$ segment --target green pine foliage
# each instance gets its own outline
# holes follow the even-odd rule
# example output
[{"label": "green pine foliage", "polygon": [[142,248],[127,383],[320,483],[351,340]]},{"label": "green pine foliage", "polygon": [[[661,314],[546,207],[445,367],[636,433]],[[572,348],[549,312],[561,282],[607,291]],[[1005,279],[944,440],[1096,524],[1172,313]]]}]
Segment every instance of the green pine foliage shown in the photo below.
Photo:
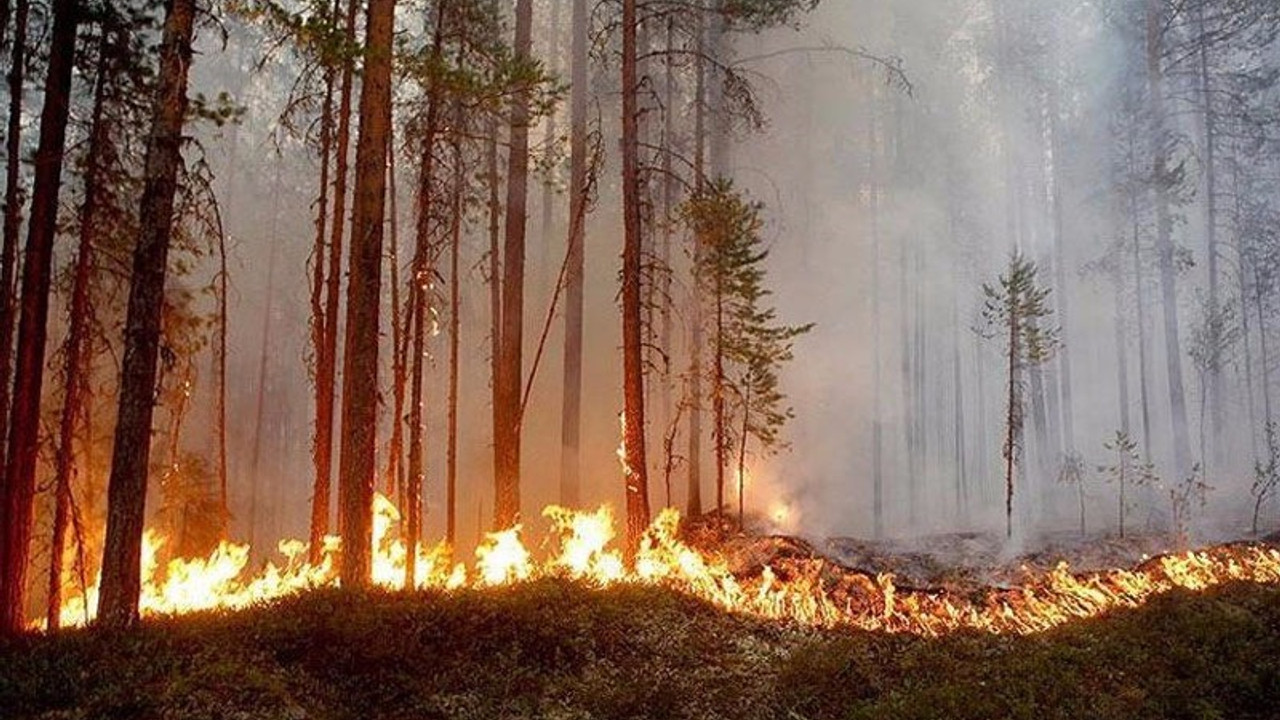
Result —
[{"label": "green pine foliage", "polygon": [[785,446],[780,433],[794,414],[780,385],[780,371],[793,357],[794,340],[813,329],[813,324],[786,325],[779,322],[776,309],[768,303],[772,292],[767,288],[765,263],[770,253],[761,237],[763,204],[747,200],[728,180],[719,180],[688,200],[682,208],[682,218],[702,249],[695,271],[698,284],[714,306],[711,340],[723,363],[722,391],[735,415],[735,421],[727,424],[722,442],[738,447],[740,463],[747,439],[753,439],[761,452],[772,453]]}]

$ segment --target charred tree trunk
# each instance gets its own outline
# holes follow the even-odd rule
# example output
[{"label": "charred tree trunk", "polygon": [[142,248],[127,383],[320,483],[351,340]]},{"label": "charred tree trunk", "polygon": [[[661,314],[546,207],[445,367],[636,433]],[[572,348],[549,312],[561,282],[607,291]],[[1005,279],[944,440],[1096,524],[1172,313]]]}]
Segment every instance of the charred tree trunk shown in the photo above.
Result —
[{"label": "charred tree trunk", "polygon": [[60,409],[54,483],[55,506],[51,543],[47,599],[46,628],[58,629],[61,615],[64,551],[71,513],[75,431],[77,423],[83,411],[88,343],[91,330],[90,281],[94,260],[93,255],[102,178],[102,156],[107,138],[103,115],[105,93],[107,30],[104,26],[99,44],[99,70],[95,85],[89,144],[85,163],[84,198],[80,211],[78,247],[73,277],[71,299],[68,311],[69,329],[63,352],[63,401]]},{"label": "charred tree trunk", "polygon": [[[520,509],[521,406],[523,374],[523,315],[528,183],[530,98],[526,89],[516,93],[511,102],[510,138],[507,168],[507,197],[502,265],[501,336],[498,375],[495,379],[495,490],[494,525],[496,529],[509,528],[519,521]],[[532,53],[532,0],[517,0],[514,50],[517,60],[528,61]]]},{"label": "charred tree trunk", "polygon": [[[13,44],[8,75],[9,109],[6,136],[6,181],[3,226],[3,245],[0,251],[0,467],[4,466],[7,448],[13,341],[17,295],[15,281],[17,266],[17,247],[21,224],[21,139],[22,97],[26,59],[26,40],[29,5],[28,0],[16,0]],[[6,511],[3,502],[7,485],[3,476],[4,472],[0,470],[0,519],[4,519]],[[4,554],[3,542],[0,542],[0,565]],[[4,579],[0,578],[0,589]]]},{"label": "charred tree trunk", "polygon": [[342,530],[343,548],[340,579],[345,588],[368,586],[370,578],[372,499],[376,470],[376,431],[378,404],[378,369],[381,266],[386,192],[386,158],[391,119],[391,63],[395,0],[369,0],[366,18],[365,62],[360,100],[353,221],[343,371],[342,428],[339,464],[339,487],[343,516]]},{"label": "charred tree trunk", "polygon": [[3,491],[4,523],[0,574],[0,633],[20,631],[24,620],[27,577],[40,427],[40,404],[43,385],[52,258],[68,116],[77,27],[82,9],[78,0],[55,0],[43,107],[40,122],[40,141],[37,149],[30,221],[24,255],[17,346],[16,384],[11,411]]},{"label": "charred tree trunk", "polygon": [[639,191],[638,105],[637,50],[637,0],[622,0],[622,175],[624,211],[624,241],[622,279],[622,295],[624,411],[624,463],[626,506],[626,547],[631,554],[638,548],[641,536],[649,522],[645,429],[644,382],[642,335],[642,300],[641,215]]},{"label": "charred tree trunk", "polygon": [[173,226],[173,212],[181,154],[182,130],[187,108],[187,80],[191,57],[191,43],[196,9],[194,0],[173,0],[166,18],[160,54],[159,81],[148,143],[140,218],[141,233],[135,250],[125,336],[118,414],[108,492],[108,516],[103,560],[99,619],[105,626],[121,627],[133,624],[138,618],[141,552],[150,447],[150,437],[168,253]]},{"label": "charred tree trunk", "polygon": [[565,335],[562,417],[562,441],[560,501],[565,507],[576,508],[580,500],[580,461],[584,305],[585,243],[585,218],[587,201],[587,105],[588,87],[587,58],[589,12],[587,0],[573,0],[572,10],[570,140],[570,203],[568,263],[566,274]]}]

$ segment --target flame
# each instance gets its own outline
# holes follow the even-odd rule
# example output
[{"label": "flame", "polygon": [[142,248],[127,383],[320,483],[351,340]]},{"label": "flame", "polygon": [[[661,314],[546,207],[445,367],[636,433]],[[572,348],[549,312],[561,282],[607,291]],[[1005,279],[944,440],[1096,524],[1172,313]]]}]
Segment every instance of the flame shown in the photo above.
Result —
[{"label": "flame", "polygon": [[[542,513],[550,521],[552,540],[548,559],[537,561],[523,543],[521,526],[488,534],[477,549],[474,567],[451,563],[451,549],[443,544],[409,550],[397,533],[400,514],[390,500],[378,494],[374,503],[372,579],[380,587],[403,588],[410,556],[415,563],[415,587],[449,591],[503,586],[543,577],[567,577],[599,588],[621,583],[661,585],[698,597],[726,610],[759,617],[820,626],[842,626],[934,636],[963,629],[1016,634],[1038,633],[1072,620],[1095,616],[1117,608],[1135,607],[1155,596],[1178,588],[1200,591],[1231,581],[1280,584],[1280,549],[1254,545],[1231,545],[1156,558],[1135,568],[1073,575],[1066,564],[1029,578],[1021,587],[962,593],[897,588],[891,574],[871,575],[842,570],[819,558],[788,560],[745,577],[734,574],[724,554],[693,549],[679,538],[680,515],[673,509],[662,510],[645,534],[631,567],[625,565],[619,550],[611,546],[616,536],[613,514],[607,506],[590,513],[551,506]],[[214,609],[238,609],[315,587],[337,584],[338,537],[325,537],[320,563],[309,564],[306,543],[289,539],[278,544],[279,558],[255,573],[249,572],[250,546],[225,541],[206,557],[158,562],[166,540],[149,529],[143,536],[141,614],[177,614]],[[62,621],[66,626],[83,625],[93,617],[99,591],[96,585],[64,602]]]}]

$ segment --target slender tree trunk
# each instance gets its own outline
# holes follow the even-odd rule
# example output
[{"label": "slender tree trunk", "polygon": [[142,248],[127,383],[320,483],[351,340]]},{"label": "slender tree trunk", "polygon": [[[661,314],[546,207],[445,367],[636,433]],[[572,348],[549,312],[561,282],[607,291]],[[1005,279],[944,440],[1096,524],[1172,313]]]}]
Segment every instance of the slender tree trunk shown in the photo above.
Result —
[{"label": "slender tree trunk", "polygon": [[[9,408],[12,371],[12,356],[17,294],[15,282],[18,262],[17,249],[21,225],[22,190],[21,185],[21,134],[22,104],[26,59],[26,38],[29,9],[28,0],[17,0],[15,9],[14,32],[10,68],[8,73],[9,111],[6,135],[6,181],[3,226],[3,245],[0,251],[0,466],[4,466],[7,447]],[[5,518],[4,497],[6,484],[3,471],[0,471],[0,519]],[[0,541],[0,565],[3,561],[4,547]],[[0,576],[0,589],[4,579]]]},{"label": "slender tree trunk", "polygon": [[643,349],[642,344],[642,306],[641,210],[639,206],[638,83],[636,62],[637,0],[622,0],[622,176],[624,212],[624,241],[622,279],[622,295],[624,411],[624,446],[626,510],[626,547],[631,554],[638,549],[641,536],[649,522],[645,426]]},{"label": "slender tree trunk", "polygon": [[568,266],[566,274],[565,337],[563,385],[560,503],[565,507],[577,507],[580,501],[580,461],[584,303],[585,247],[585,221],[587,198],[587,141],[588,59],[587,55],[589,11],[587,0],[572,0],[572,38],[570,130],[570,202]]},{"label": "slender tree trunk", "polygon": [[[426,316],[428,309],[428,291],[434,269],[430,267],[431,235],[436,192],[435,157],[441,105],[435,83],[428,83],[426,122],[420,153],[420,171],[417,192],[417,211],[414,261],[410,287],[413,320],[410,331],[412,344],[409,416],[408,487],[404,512],[407,516],[408,542],[411,557],[415,556],[421,533],[421,492],[425,473],[424,450],[424,389]],[[446,1],[436,3],[431,53],[433,67],[439,67],[442,56],[443,28],[446,16]],[[406,563],[406,587],[415,587],[415,562]]]},{"label": "slender tree trunk", "polygon": [[376,429],[378,406],[378,367],[381,266],[386,194],[386,158],[391,120],[391,61],[395,0],[369,0],[366,18],[365,62],[360,100],[360,121],[356,160],[356,174],[343,373],[342,426],[339,465],[339,490],[343,509],[341,583],[347,588],[368,586],[370,579],[372,492],[376,474]]},{"label": "slender tree trunk", "polygon": [[[1048,95],[1048,114],[1051,160],[1050,180],[1052,187],[1050,196],[1053,231],[1054,256],[1056,321],[1063,335],[1063,341],[1056,352],[1059,368],[1060,408],[1062,448],[1068,455],[1073,454],[1076,448],[1074,423],[1075,413],[1073,401],[1071,350],[1072,343],[1069,332],[1070,302],[1070,289],[1067,282],[1067,268],[1064,193],[1064,166],[1066,154],[1061,115],[1061,90],[1055,77],[1050,81]],[[1054,38],[1053,61],[1057,66],[1057,31],[1052,31]]]},{"label": "slender tree trunk", "polygon": [[1007,393],[1007,406],[1005,422],[1006,434],[1004,450],[1005,468],[1006,530],[1007,537],[1012,537],[1013,528],[1014,471],[1021,430],[1022,401],[1019,390],[1020,385],[1018,357],[1020,353],[1019,340],[1021,334],[1017,316],[1012,314],[1009,320],[1010,330],[1007,363],[1008,380]]},{"label": "slender tree trunk", "polygon": [[388,131],[388,167],[387,171],[389,230],[389,279],[391,291],[392,357],[392,384],[393,402],[392,427],[388,447],[387,467],[384,480],[384,488],[387,496],[395,499],[404,508],[407,489],[403,441],[404,412],[407,378],[406,367],[408,335],[407,313],[401,314],[400,280],[399,271],[400,257],[398,233],[398,220],[394,128]]},{"label": "slender tree trunk", "polygon": [[1182,352],[1178,314],[1177,271],[1175,265],[1170,190],[1173,175],[1169,169],[1164,101],[1163,36],[1163,0],[1147,0],[1147,64],[1151,134],[1156,147],[1152,163],[1152,172],[1156,209],[1156,225],[1164,323],[1166,367],[1168,377],[1174,445],[1175,471],[1178,477],[1185,477],[1190,471],[1192,463],[1182,365]]},{"label": "slender tree trunk", "polygon": [[[348,179],[351,112],[354,77],[354,60],[345,58],[342,65],[335,144],[333,200],[333,211],[328,250],[328,267],[326,275],[324,345],[317,362],[317,409],[315,435],[316,473],[313,484],[312,513],[310,531],[310,553],[312,562],[318,562],[323,548],[323,540],[329,529],[333,441],[335,425],[335,407],[343,247],[347,220],[346,205]],[[344,37],[348,43],[354,44],[358,0],[347,0]],[[340,8],[340,0],[334,0],[333,12],[335,16]]]},{"label": "slender tree trunk", "polygon": [[873,100],[868,106],[868,147],[870,191],[868,197],[868,213],[872,246],[871,261],[871,294],[873,375],[872,444],[872,477],[873,487],[872,508],[874,537],[880,540],[884,535],[883,433],[883,414],[881,340],[882,335],[881,314],[880,160],[882,147],[878,124],[879,116],[874,88],[872,94]]},{"label": "slender tree trunk", "polygon": [[[323,534],[327,531],[331,443],[324,441],[322,430],[325,416],[329,418],[328,428],[332,419],[332,382],[326,387],[324,380],[328,370],[328,362],[326,340],[330,323],[337,320],[326,313],[325,299],[326,277],[326,237],[333,138],[334,100],[336,68],[328,65],[324,72],[325,92],[321,113],[319,135],[320,170],[312,261],[312,272],[310,294],[311,320],[311,342],[316,364],[314,399],[316,410],[316,424],[313,434],[312,458],[314,472],[309,557],[314,564],[320,561]],[[336,20],[339,8],[336,0],[330,16]],[[332,222],[336,225],[343,224],[343,218],[335,216]]]},{"label": "slender tree trunk", "polygon": [[[551,247],[552,239],[555,233],[554,228],[555,171],[548,171],[542,183],[540,241],[542,248],[540,268],[542,275],[541,287],[547,287],[546,274],[552,266],[551,259],[553,254]],[[548,72],[554,77],[560,74],[561,0],[548,0],[550,19],[548,30],[548,45],[545,63]],[[546,118],[543,141],[544,152],[552,154],[557,138],[557,114],[553,111]]]},{"label": "slender tree trunk", "polygon": [[[486,181],[488,193],[488,263],[490,318],[490,364],[492,439],[495,449],[502,433],[500,426],[502,417],[499,408],[499,388],[501,372],[502,338],[502,284],[501,215],[499,164],[499,138],[500,126],[495,116],[489,120],[486,141]],[[500,481],[495,456],[493,480],[495,489]]]},{"label": "slender tree trunk", "polygon": [[[449,360],[446,477],[446,542],[450,548],[456,543],[457,525],[458,424],[461,310],[460,285],[460,258],[466,177],[461,139],[456,130],[451,142],[454,166],[451,205],[451,220],[449,246],[449,283],[450,287],[449,312]],[[464,121],[462,103],[456,103],[454,110],[456,127],[461,127]],[[459,68],[465,62],[460,55]]]},{"label": "slender tree trunk", "polygon": [[258,508],[263,473],[261,467],[262,444],[268,432],[266,415],[269,380],[269,363],[272,335],[272,320],[274,315],[275,273],[277,258],[277,249],[281,240],[278,234],[279,196],[280,182],[279,169],[282,161],[277,158],[277,172],[275,181],[270,238],[271,248],[268,254],[268,263],[265,289],[266,299],[263,312],[258,371],[258,382],[256,398],[254,431],[250,465],[250,494],[248,527],[248,535],[251,547],[255,546],[258,538]]},{"label": "slender tree trunk", "polygon": [[173,227],[173,210],[181,159],[182,130],[187,108],[187,80],[191,57],[191,43],[196,9],[194,0],[173,0],[166,17],[160,54],[159,79],[147,149],[140,215],[141,232],[135,249],[125,335],[118,414],[108,492],[108,513],[102,572],[99,619],[105,626],[121,627],[133,624],[138,618],[142,540],[150,447],[150,437],[168,253]]},{"label": "slender tree trunk", "polygon": [[[702,346],[704,342],[703,295],[700,279],[695,276],[691,285],[690,332],[689,408],[687,516],[698,517],[703,511],[701,474],[702,464]],[[705,189],[706,111],[706,35],[702,13],[698,12],[696,35],[694,111],[694,184],[696,193],[700,193]],[[693,268],[700,268],[703,249],[699,238],[695,233],[693,253]]]},{"label": "slender tree trunk", "polygon": [[[495,529],[512,527],[520,517],[520,472],[521,412],[523,361],[523,318],[528,172],[529,96],[527,91],[518,91],[511,102],[510,141],[507,174],[507,196],[503,255],[501,350],[495,397],[496,430],[499,434],[495,438]],[[532,0],[517,0],[514,52],[517,59],[528,60],[532,54]]]},{"label": "slender tree trunk", "polygon": [[0,633],[20,631],[24,622],[27,578],[39,443],[41,397],[43,386],[52,259],[67,125],[77,29],[81,8],[78,0],[55,0],[43,107],[40,122],[40,140],[35,160],[35,175],[30,218],[24,255],[17,349],[16,382],[9,424],[9,434],[3,488],[3,553],[0,557]]},{"label": "slender tree trunk", "polygon": [[[1219,214],[1217,165],[1218,125],[1215,107],[1213,82],[1210,70],[1210,47],[1203,6],[1196,9],[1200,37],[1199,58],[1199,75],[1204,129],[1203,148],[1203,170],[1205,186],[1205,223],[1209,305],[1216,314],[1221,304],[1221,275],[1219,264],[1218,218]],[[1212,443],[1207,455],[1203,448],[1200,461],[1208,466],[1211,454],[1215,463],[1222,459],[1221,439],[1224,409],[1222,368],[1217,363],[1208,370],[1207,402],[1209,406]],[[1222,338],[1213,338],[1218,343]]]},{"label": "slender tree trunk", "polygon": [[54,482],[55,506],[51,544],[47,599],[46,628],[57,629],[60,623],[66,538],[71,516],[75,429],[82,412],[86,377],[86,352],[92,323],[89,293],[94,261],[93,248],[96,241],[103,147],[107,140],[103,114],[107,70],[105,57],[109,45],[108,28],[103,26],[98,55],[99,69],[95,84],[89,144],[85,162],[84,199],[80,210],[78,247],[73,276],[71,299],[68,311],[69,329],[63,351],[63,400],[60,411]]}]

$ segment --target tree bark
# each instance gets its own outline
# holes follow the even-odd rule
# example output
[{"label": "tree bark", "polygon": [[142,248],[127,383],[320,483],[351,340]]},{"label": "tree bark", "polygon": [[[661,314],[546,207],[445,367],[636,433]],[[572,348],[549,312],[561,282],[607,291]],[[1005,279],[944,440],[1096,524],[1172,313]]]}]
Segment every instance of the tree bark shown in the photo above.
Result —
[{"label": "tree bark", "polygon": [[1156,210],[1157,249],[1159,260],[1165,341],[1166,368],[1170,395],[1170,412],[1173,432],[1175,472],[1180,479],[1190,472],[1192,464],[1184,382],[1182,371],[1182,353],[1177,302],[1177,271],[1175,265],[1170,190],[1171,174],[1169,163],[1164,101],[1163,36],[1163,4],[1161,0],[1147,0],[1147,73],[1151,135],[1155,148],[1152,160],[1152,173]]},{"label": "tree bark", "polygon": [[101,172],[103,146],[107,141],[103,112],[105,92],[107,37],[108,30],[104,25],[99,43],[99,69],[95,84],[88,151],[85,162],[84,198],[80,211],[77,255],[74,268],[71,300],[68,311],[69,328],[63,351],[63,400],[60,410],[54,481],[55,507],[52,532],[46,608],[46,628],[59,628],[62,605],[63,560],[72,502],[72,482],[76,423],[82,414],[86,375],[86,348],[92,323],[89,293],[89,284],[94,262],[93,249],[96,238],[97,214],[102,181]]},{"label": "tree bark", "polygon": [[173,0],[164,24],[158,86],[147,149],[144,186],[140,214],[140,236],[135,250],[126,326],[118,414],[108,492],[108,512],[102,571],[99,620],[108,627],[125,627],[137,621],[140,586],[141,553],[150,448],[150,441],[168,253],[173,228],[173,212],[181,154],[182,130],[187,108],[187,84],[195,10],[195,0]]},{"label": "tree bark", "polygon": [[77,29],[81,8],[78,0],[55,0],[47,73],[44,88],[45,97],[40,122],[40,141],[37,149],[31,211],[23,262],[22,289],[16,356],[16,382],[10,418],[4,482],[4,553],[0,557],[0,633],[20,631],[25,617],[26,588],[39,443],[41,397],[43,386],[52,259],[67,125]]},{"label": "tree bark", "polygon": [[360,102],[353,217],[343,370],[342,425],[339,464],[339,489],[343,511],[340,583],[347,588],[368,586],[370,579],[372,501],[376,470],[380,293],[386,186],[386,158],[391,119],[391,64],[395,0],[369,0],[366,18],[366,51]]},{"label": "tree bark", "polygon": [[[508,528],[517,523],[520,515],[520,485],[523,316],[526,237],[528,168],[529,92],[521,89],[514,94],[510,109],[510,141],[507,168],[507,196],[502,268],[502,305],[500,354],[495,396],[495,494],[494,521],[495,529]],[[517,61],[528,62],[532,55],[532,0],[517,0],[514,51]]]},{"label": "tree bark", "polygon": [[[318,401],[316,424],[316,475],[313,486],[310,550],[312,562],[318,561],[323,547],[323,539],[329,528],[333,440],[335,413],[338,339],[344,233],[347,221],[346,204],[349,162],[350,126],[354,71],[354,61],[347,57],[343,62],[339,98],[334,169],[333,210],[326,282],[324,351],[317,364]],[[354,44],[356,19],[359,1],[348,0],[344,32],[346,42]],[[336,15],[340,0],[335,0],[334,10]]]},{"label": "tree bark", "polygon": [[[6,136],[6,182],[3,225],[3,245],[0,251],[0,467],[5,465],[12,369],[12,355],[17,293],[15,282],[18,262],[17,248],[21,225],[21,141],[22,95],[24,84],[26,57],[26,40],[29,5],[28,0],[18,0],[15,7],[14,34],[10,68],[8,73],[9,109]],[[6,484],[3,471],[0,471],[0,519],[5,518],[4,497]],[[0,541],[0,565],[4,555],[4,544]],[[0,578],[0,589],[4,579]]]},{"label": "tree bark", "polygon": [[[330,190],[330,174],[333,147],[334,101],[336,67],[328,63],[324,73],[325,90],[320,120],[319,139],[320,169],[312,260],[310,297],[311,317],[311,342],[316,364],[314,386],[316,421],[312,439],[313,483],[312,514],[310,528],[309,560],[313,563],[320,562],[323,536],[327,531],[329,478],[331,459],[331,439],[327,439],[322,429],[332,426],[332,382],[325,382],[331,364],[326,354],[329,323],[336,323],[336,318],[328,314],[325,303],[326,273],[326,243]],[[339,2],[334,1],[329,19],[336,22],[339,11]],[[335,226],[344,222],[336,213],[332,221]]]},{"label": "tree bark", "polygon": [[645,407],[642,335],[642,291],[641,224],[639,188],[637,105],[638,83],[636,61],[637,0],[622,0],[622,175],[624,211],[624,242],[622,276],[622,298],[624,406],[624,475],[626,503],[626,549],[631,553],[638,549],[641,536],[649,522],[645,429]]},{"label": "tree bark", "polygon": [[565,507],[576,508],[580,501],[580,459],[584,310],[585,240],[585,219],[587,199],[587,119],[588,79],[587,58],[589,10],[587,0],[573,0],[572,11],[570,130],[570,201],[568,265],[566,272],[565,339],[562,410],[562,453],[561,457],[560,502]]}]

